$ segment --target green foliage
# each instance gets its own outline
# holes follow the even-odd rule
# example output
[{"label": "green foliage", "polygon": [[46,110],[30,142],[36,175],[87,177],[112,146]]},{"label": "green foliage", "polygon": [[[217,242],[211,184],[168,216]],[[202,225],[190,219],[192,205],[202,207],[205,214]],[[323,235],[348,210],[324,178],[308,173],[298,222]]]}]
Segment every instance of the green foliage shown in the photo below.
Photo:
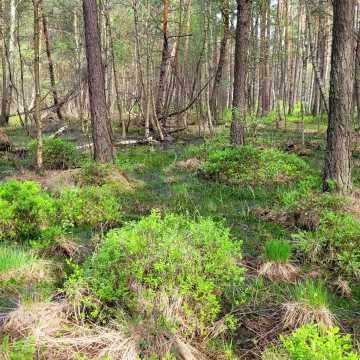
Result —
[{"label": "green foliage", "polygon": [[47,194],[41,191],[40,185],[34,182],[26,181],[22,182],[14,180],[0,183],[0,240],[15,240],[20,241],[33,240],[38,238],[43,228],[47,226],[55,213],[55,207],[54,200]]},{"label": "green foliage", "polygon": [[321,214],[321,219],[319,228],[315,231],[311,232],[302,232],[296,235],[299,240],[299,247],[310,260],[329,265],[338,267],[344,274],[360,279],[360,222],[355,219],[352,215],[337,211],[325,210]]},{"label": "green foliage", "polygon": [[313,308],[319,308],[323,306],[328,307],[331,301],[329,293],[324,283],[320,280],[306,279],[305,281],[298,283],[294,287],[291,292],[292,299],[295,301],[304,303],[309,305]]},{"label": "green foliage", "polygon": [[265,257],[267,261],[286,263],[289,259],[291,255],[291,248],[289,242],[288,242],[284,240],[270,240],[266,242],[265,247]]},{"label": "green foliage", "polygon": [[202,165],[200,170],[205,176],[217,179],[234,185],[269,186],[278,183],[286,183],[301,178],[307,167],[304,161],[294,154],[287,154],[275,149],[260,149],[250,146],[243,146],[241,147],[230,147],[212,151],[208,154],[208,158]]},{"label": "green foliage", "polygon": [[[62,170],[76,167],[79,163],[80,158],[80,154],[76,148],[75,144],[69,141],[57,138],[54,139],[50,138],[45,138],[43,144],[43,162],[44,168],[50,170],[54,169],[58,169]],[[33,140],[29,145],[29,149],[33,160],[33,164],[37,163],[36,162],[36,154],[37,142]]]},{"label": "green foliage", "polygon": [[[105,304],[126,309],[129,316],[155,322],[157,327],[175,331],[182,331],[189,335],[196,331],[206,333],[208,327],[213,325],[220,313],[224,314],[227,306],[239,303],[242,299],[243,269],[237,265],[237,260],[241,255],[238,245],[233,244],[229,237],[229,230],[207,218],[195,222],[186,217],[170,214],[162,218],[158,212],[154,212],[137,223],[130,223],[123,228],[110,231],[98,251],[68,283],[68,291],[74,295],[79,287],[86,286],[88,292]],[[87,300],[83,299],[85,305]]]},{"label": "green foliage", "polygon": [[67,189],[62,192],[58,201],[59,211],[59,221],[64,227],[85,226],[89,226],[93,228],[99,228],[103,229],[118,224],[121,220],[122,216],[121,205],[119,201],[114,195],[112,187],[104,186],[100,187],[92,186],[86,186],[88,187],[76,188],[76,187]]},{"label": "green foliage", "polygon": [[11,343],[8,336],[6,336],[2,339],[2,343],[0,349],[0,357],[5,359],[14,360],[32,360],[36,357],[35,339],[33,337],[28,339],[18,340]]},{"label": "green foliage", "polygon": [[101,186],[105,184],[110,176],[113,169],[112,164],[104,164],[98,163],[94,161],[91,161],[84,164],[81,169],[80,176],[80,181],[81,185],[94,185]]},{"label": "green foliage", "polygon": [[30,252],[24,249],[19,247],[15,247],[7,245],[0,245],[0,275],[8,271],[21,268],[31,264],[36,260],[35,256]]},{"label": "green foliage", "polygon": [[296,330],[290,336],[282,336],[280,339],[281,343],[279,347],[275,348],[269,349],[264,353],[262,359],[265,360],[358,360],[360,359],[359,355],[352,351],[352,343],[350,335],[341,335],[337,327],[327,329],[313,325],[306,325]]}]

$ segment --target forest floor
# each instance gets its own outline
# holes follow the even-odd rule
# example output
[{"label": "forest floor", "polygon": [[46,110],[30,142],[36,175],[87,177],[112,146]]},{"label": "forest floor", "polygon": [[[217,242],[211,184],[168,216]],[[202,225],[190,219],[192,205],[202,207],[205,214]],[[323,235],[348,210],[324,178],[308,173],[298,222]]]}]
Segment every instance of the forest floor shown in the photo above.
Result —
[{"label": "forest floor", "polygon": [[[356,348],[360,350],[360,287],[357,279],[349,275],[340,276],[337,267],[321,258],[311,261],[312,254],[304,253],[298,242],[305,232],[317,235],[319,224],[312,225],[306,215],[309,210],[313,218],[316,206],[301,203],[302,197],[295,180],[287,182],[263,186],[251,181],[240,186],[215,177],[203,176],[199,170],[206,151],[226,144],[229,130],[223,129],[215,138],[204,141],[193,134],[180,135],[174,143],[162,145],[138,145],[119,148],[116,157],[116,165],[121,175],[116,179],[130,190],[118,194],[123,214],[122,223],[137,221],[150,214],[153,209],[159,209],[162,214],[168,213],[183,214],[192,218],[210,217],[225,224],[229,228],[233,241],[242,248],[243,257],[238,264],[245,268],[245,281],[248,287],[247,302],[232,310],[238,325],[225,345],[232,349],[228,358],[259,359],[264,348],[278,339],[279,334],[286,334],[291,331],[283,325],[282,318],[283,306],[290,298],[296,282],[280,283],[258,275],[263,259],[265,242],[272,239],[288,239],[294,246],[291,263],[299,269],[299,279],[324,279],[330,295],[329,305],[341,330],[352,335]],[[309,165],[309,174],[320,181],[325,147],[325,125],[321,120],[308,118],[306,122],[305,146],[298,145],[301,139],[299,120],[289,118],[286,130],[283,123],[278,130],[272,121],[256,129],[249,140],[255,147],[263,149],[276,148],[287,154],[295,154]],[[24,300],[38,302],[48,299],[54,302],[64,298],[61,289],[65,279],[71,271],[68,264],[69,259],[54,253],[35,250],[40,258],[46,260],[53,259],[61,268],[49,285],[34,285],[33,281],[19,283],[14,277],[10,283],[0,278],[1,304],[0,310],[2,321],[6,322],[9,313],[16,310]],[[0,180],[12,179],[37,181],[47,191],[58,195],[64,188],[74,186],[74,180],[79,169],[48,171],[44,177],[37,176],[31,168],[31,161],[26,157],[20,160],[20,165],[9,155],[0,157]],[[102,230],[74,229],[72,240],[85,248],[97,236],[103,236]],[[29,141],[20,128],[14,127],[5,130],[17,146],[27,146]],[[354,185],[360,188],[360,149],[358,139],[354,144]],[[347,212],[355,218],[360,219],[359,199],[349,199],[345,207]],[[87,142],[85,137],[80,139],[74,130],[64,137],[79,143]],[[293,191],[297,191],[296,200],[302,206],[294,207],[291,198]],[[343,294],[339,284],[340,279],[350,293]],[[278,198],[290,197],[287,205],[278,202]],[[21,339],[20,335],[5,331],[5,335]],[[83,257],[78,260],[74,257],[71,261],[81,264]],[[33,252],[32,248],[25,245],[24,251]],[[2,351],[4,355],[8,351],[4,342]],[[85,256],[93,250],[84,250]],[[28,333],[23,328],[24,338]],[[302,219],[302,223],[297,222],[298,217]],[[336,203],[328,206],[334,208]],[[359,241],[360,234],[355,235]]]}]

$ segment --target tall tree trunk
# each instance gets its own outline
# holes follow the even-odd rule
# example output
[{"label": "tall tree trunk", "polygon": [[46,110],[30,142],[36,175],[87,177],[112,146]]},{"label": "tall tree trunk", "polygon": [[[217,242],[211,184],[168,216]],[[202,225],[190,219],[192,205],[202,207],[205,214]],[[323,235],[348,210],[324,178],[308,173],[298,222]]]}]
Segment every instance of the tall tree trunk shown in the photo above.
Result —
[{"label": "tall tree trunk", "polygon": [[53,101],[55,109],[56,112],[59,119],[62,120],[63,118],[59,104],[58,95],[56,87],[55,73],[54,68],[52,57],[50,41],[48,29],[46,15],[45,17],[43,6],[43,1],[41,0],[39,1],[40,5],[40,8],[42,21],[44,40],[45,40],[46,52],[48,61],[48,65],[49,75],[50,81],[51,91],[53,95]]},{"label": "tall tree trunk", "polygon": [[86,53],[88,69],[88,75],[89,95],[92,129],[92,134],[94,146],[94,159],[101,162],[110,162],[113,158],[113,147],[112,143],[110,125],[108,117],[105,90],[105,85],[104,70],[102,62],[101,49],[101,42],[98,24],[98,12],[96,0],[83,0],[83,10],[85,30]]},{"label": "tall tree trunk", "polygon": [[40,88],[40,0],[33,0],[34,20],[34,68],[35,90],[35,95],[34,118],[36,126],[37,150],[37,154],[36,158],[37,162],[37,171],[41,174],[43,171],[43,147],[42,128],[40,112],[41,89]]},{"label": "tall tree trunk", "polygon": [[251,23],[251,10],[252,0],[237,0],[237,26],[236,28],[234,74],[233,105],[232,114],[231,135],[231,143],[235,145],[243,145],[245,142],[245,124],[247,107],[246,94],[246,86],[247,64],[249,42]]},{"label": "tall tree trunk", "polygon": [[215,121],[217,120],[217,102],[218,92],[221,82],[223,76],[227,50],[227,46],[229,35],[229,23],[230,25],[229,16],[230,16],[229,11],[230,11],[229,6],[229,0],[223,0],[221,10],[223,21],[223,35],[220,46],[219,58],[215,76],[213,87],[211,92],[210,101],[211,112],[213,116]]},{"label": "tall tree trunk", "polygon": [[352,75],[353,69],[353,17],[355,5],[354,0],[333,0],[334,10],[333,36],[332,62],[330,85],[329,110],[329,121],[327,135],[327,149],[325,162],[324,179],[323,187],[324,191],[328,191],[335,187],[335,190],[345,194],[350,192],[352,187],[351,174],[351,133],[352,127],[351,110],[353,79]]},{"label": "tall tree trunk", "polygon": [[356,96],[357,116],[358,126],[360,129],[360,20],[359,18],[359,22],[357,34],[357,42],[355,58],[355,84]]},{"label": "tall tree trunk", "polygon": [[160,67],[157,96],[156,103],[156,113],[158,118],[160,118],[162,114],[163,110],[164,95],[166,76],[166,72],[168,64],[169,58],[168,28],[169,4],[169,0],[163,0],[163,17],[162,22],[163,42],[162,57]]}]

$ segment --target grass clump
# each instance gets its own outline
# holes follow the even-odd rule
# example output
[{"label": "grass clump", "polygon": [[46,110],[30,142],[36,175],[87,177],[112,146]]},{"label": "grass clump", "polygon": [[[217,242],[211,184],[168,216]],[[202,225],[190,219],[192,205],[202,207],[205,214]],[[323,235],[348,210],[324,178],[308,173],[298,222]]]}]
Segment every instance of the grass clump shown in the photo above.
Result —
[{"label": "grass clump", "polygon": [[265,257],[267,261],[271,261],[276,262],[285,263],[289,260],[291,253],[291,249],[290,245],[287,241],[281,240],[270,240],[266,242],[265,247]]},{"label": "grass clump", "polygon": [[[43,144],[43,165],[45,169],[50,170],[61,170],[70,169],[75,167],[79,165],[80,159],[80,154],[76,148],[75,144],[69,141],[57,138],[45,138]],[[33,164],[36,165],[36,155],[37,143],[35,140],[29,144],[29,148]]]},{"label": "grass clump", "polygon": [[29,181],[22,182],[14,180],[11,180],[0,184],[0,240],[12,240],[19,241],[36,240],[40,235],[42,230],[49,225],[50,220],[55,214],[55,202],[49,195],[42,191],[39,184]]},{"label": "grass clump", "polygon": [[10,283],[15,284],[22,284],[29,285],[44,282],[51,283],[55,278],[55,269],[51,262],[40,259],[30,250],[26,250],[25,248],[17,247],[6,245],[2,245],[0,248],[0,282],[1,286],[5,286]]},{"label": "grass clump", "polygon": [[259,273],[260,275],[264,275],[273,281],[279,281],[290,282],[295,280],[298,274],[298,269],[293,265],[289,263],[289,261],[291,254],[291,249],[290,245],[287,241],[281,240],[270,240],[266,242],[264,251],[265,263],[261,267]]},{"label": "grass clump", "polygon": [[[243,269],[238,266],[237,261],[241,254],[238,246],[231,241],[228,229],[209,219],[201,219],[196,222],[184,216],[168,214],[162,218],[157,211],[136,223],[130,223],[123,228],[110,231],[99,249],[67,283],[68,293],[89,308],[95,316],[110,314],[110,318],[114,317],[126,319],[131,323],[135,321],[138,325],[136,332],[141,334],[141,341],[149,344],[148,352],[152,353],[155,342],[167,348],[162,350],[160,354],[166,354],[176,337],[191,339],[196,335],[208,335],[212,332],[225,328],[232,323],[231,316],[227,314],[232,305],[240,303],[243,299],[242,285],[244,280]],[[84,289],[81,296],[78,295],[80,288]],[[223,320],[218,322],[221,313]]]},{"label": "grass clump", "polygon": [[285,327],[293,329],[303,325],[311,323],[320,325],[321,324],[329,328],[333,326],[336,322],[335,316],[333,314],[330,309],[331,305],[331,301],[329,293],[324,283],[318,280],[308,279],[306,281],[297,283],[291,292],[291,301],[283,305],[284,309],[283,322]]},{"label": "grass clump", "polygon": [[30,252],[22,248],[6,245],[2,245],[0,248],[0,276],[9,271],[20,268],[28,266],[32,264],[36,261],[36,257]]},{"label": "grass clump", "polygon": [[200,167],[200,171],[204,176],[235,185],[262,186],[271,186],[275,184],[281,184],[290,182],[303,177],[304,173],[307,169],[306,163],[296,155],[292,154],[288,154],[275,149],[260,149],[249,145],[240,147],[229,147],[221,149],[214,149],[209,152],[207,159]]},{"label": "grass clump", "polygon": [[352,351],[352,343],[350,335],[341,335],[338,327],[332,327],[328,329],[322,327],[318,327],[314,325],[305,325],[296,330],[290,336],[280,336],[280,346],[267,349],[262,356],[262,360],[347,360],[356,360],[360,359],[359,355]]}]

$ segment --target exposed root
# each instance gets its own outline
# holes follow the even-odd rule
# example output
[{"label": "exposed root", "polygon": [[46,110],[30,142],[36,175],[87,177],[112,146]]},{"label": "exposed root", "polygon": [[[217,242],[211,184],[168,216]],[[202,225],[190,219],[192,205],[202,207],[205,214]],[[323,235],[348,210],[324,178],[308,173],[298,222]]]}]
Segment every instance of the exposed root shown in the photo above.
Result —
[{"label": "exposed root", "polygon": [[323,305],[317,308],[315,308],[308,304],[304,302],[291,302],[283,305],[284,312],[283,317],[283,324],[285,328],[291,329],[295,329],[306,324],[312,323],[318,325],[322,324],[328,328],[334,326],[337,322],[335,316],[331,313],[332,312]]},{"label": "exposed root", "polygon": [[298,278],[299,274],[299,269],[295,266],[289,263],[271,262],[266,262],[260,267],[259,274],[268,277],[270,280],[280,282],[294,282]]}]

